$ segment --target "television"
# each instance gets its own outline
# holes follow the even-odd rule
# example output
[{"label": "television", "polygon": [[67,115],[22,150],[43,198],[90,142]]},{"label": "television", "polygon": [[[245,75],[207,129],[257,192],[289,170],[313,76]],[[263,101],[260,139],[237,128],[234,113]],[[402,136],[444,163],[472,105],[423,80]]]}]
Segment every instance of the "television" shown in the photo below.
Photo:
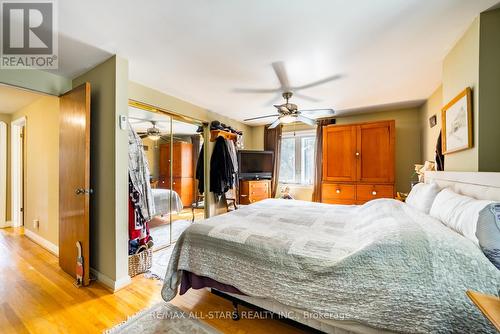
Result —
[{"label": "television", "polygon": [[239,166],[238,171],[240,179],[271,179],[273,172],[273,159],[274,153],[270,151],[239,150],[238,153],[238,164]]}]

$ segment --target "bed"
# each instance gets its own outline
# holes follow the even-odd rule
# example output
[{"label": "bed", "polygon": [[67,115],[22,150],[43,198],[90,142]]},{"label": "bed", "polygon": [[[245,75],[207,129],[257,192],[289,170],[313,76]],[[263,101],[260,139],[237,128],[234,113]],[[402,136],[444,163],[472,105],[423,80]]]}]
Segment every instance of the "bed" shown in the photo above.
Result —
[{"label": "bed", "polygon": [[172,213],[180,213],[183,209],[183,204],[179,195],[175,191],[168,189],[152,189],[153,199],[154,197],[155,215],[166,215]]},{"label": "bed", "polygon": [[[375,200],[360,206],[348,206],[269,199],[230,213],[210,218],[187,229],[176,243],[166,274],[162,295],[165,300],[171,300],[177,293],[181,281],[205,280],[205,286],[213,286],[231,293],[241,299],[268,310],[282,314],[311,327],[329,333],[448,332],[494,332],[493,328],[467,298],[464,292],[468,289],[496,295],[500,288],[500,272],[488,260],[477,246],[453,231],[434,218],[398,201],[390,199]],[[436,182],[440,186],[452,187],[464,194],[500,201],[500,178],[498,173],[427,173],[425,182]]]}]

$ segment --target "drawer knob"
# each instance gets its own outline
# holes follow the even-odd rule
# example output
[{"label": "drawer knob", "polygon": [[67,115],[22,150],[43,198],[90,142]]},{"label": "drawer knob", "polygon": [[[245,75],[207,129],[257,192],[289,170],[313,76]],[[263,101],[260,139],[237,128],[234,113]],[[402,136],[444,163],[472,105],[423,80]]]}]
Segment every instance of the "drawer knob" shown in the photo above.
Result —
[{"label": "drawer knob", "polygon": [[341,190],[340,189],[336,189],[336,193],[339,194],[341,193]]},{"label": "drawer knob", "polygon": [[372,195],[374,196],[377,195],[377,191],[372,191]]},{"label": "drawer knob", "polygon": [[359,157],[361,155],[359,154],[361,153],[357,152],[355,153],[356,157]]}]

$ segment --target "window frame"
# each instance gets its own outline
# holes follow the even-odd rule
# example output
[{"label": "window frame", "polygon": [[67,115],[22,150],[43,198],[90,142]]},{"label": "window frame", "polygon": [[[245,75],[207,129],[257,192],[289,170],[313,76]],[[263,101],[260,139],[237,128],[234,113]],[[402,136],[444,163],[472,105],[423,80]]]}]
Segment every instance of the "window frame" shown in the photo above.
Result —
[{"label": "window frame", "polygon": [[[302,147],[302,142],[304,138],[313,137],[315,140],[315,144],[317,139],[315,130],[303,130],[299,131],[291,131],[282,133],[282,140],[290,138],[295,138],[295,157],[294,178],[295,182],[290,182],[279,179],[279,183],[284,184],[290,184],[304,186],[312,186],[314,182],[310,183],[302,183],[302,174],[305,173],[303,164]],[[316,149],[316,145],[314,145],[314,149]],[[281,172],[280,175],[281,178]]]}]

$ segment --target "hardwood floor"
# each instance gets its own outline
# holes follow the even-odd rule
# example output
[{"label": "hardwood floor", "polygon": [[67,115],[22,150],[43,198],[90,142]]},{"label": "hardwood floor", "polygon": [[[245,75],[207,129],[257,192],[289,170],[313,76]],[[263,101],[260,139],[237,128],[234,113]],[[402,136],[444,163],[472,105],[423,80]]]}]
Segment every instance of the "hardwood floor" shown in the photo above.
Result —
[{"label": "hardwood floor", "polygon": [[[97,282],[92,283],[89,287],[79,289],[73,286],[73,279],[60,269],[56,257],[24,236],[22,229],[5,228],[0,230],[0,333],[99,333],[127,319],[126,318],[147,307],[161,301],[160,293],[161,282],[145,278],[141,275],[133,278],[133,284],[113,294]],[[224,333],[271,333],[275,334],[286,333],[307,333],[303,331],[273,319],[243,319],[236,321],[225,318],[205,320],[211,325]],[[171,303],[186,311],[202,315],[215,311],[231,311],[231,303],[204,290],[191,290],[184,295],[176,297]]]}]

